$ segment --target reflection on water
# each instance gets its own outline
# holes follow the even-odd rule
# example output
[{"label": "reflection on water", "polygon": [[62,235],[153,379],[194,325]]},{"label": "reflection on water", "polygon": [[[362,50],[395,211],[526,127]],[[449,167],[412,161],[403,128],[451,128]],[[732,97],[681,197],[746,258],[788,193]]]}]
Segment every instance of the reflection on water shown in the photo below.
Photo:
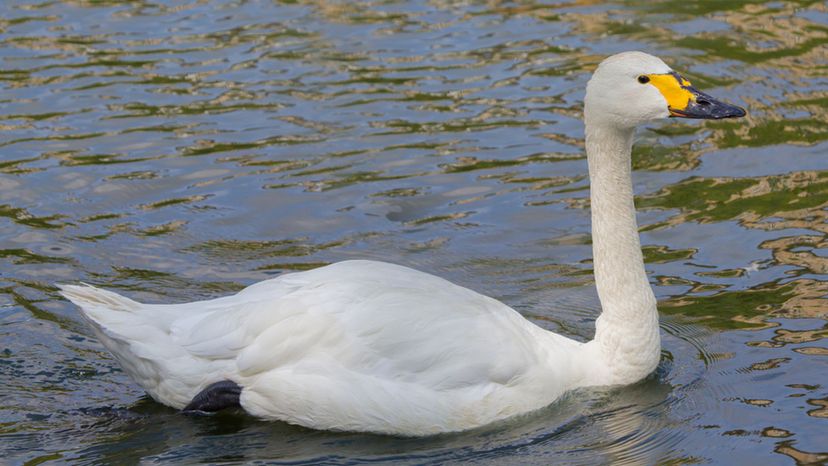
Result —
[{"label": "reflection on water", "polygon": [[[0,281],[0,453],[12,462],[137,463],[233,463],[256,460],[307,462],[387,461],[417,463],[505,461],[528,463],[722,463],[737,455],[746,464],[826,463],[828,295],[828,209],[828,53],[828,9],[822,1],[642,1],[470,2],[61,1],[27,0],[0,4],[0,126],[0,259],[4,265]],[[311,431],[230,413],[209,417],[185,417],[147,400],[98,344],[70,305],[57,297],[52,283],[83,280],[151,302],[178,302],[223,295],[277,274],[356,257],[388,260],[432,272],[501,299],[546,328],[587,340],[599,308],[591,280],[587,178],[582,144],[581,101],[588,74],[605,55],[640,48],[664,57],[699,86],[749,108],[748,119],[723,122],[664,122],[641,130],[633,161],[644,252],[663,316],[664,354],[658,372],[635,386],[578,391],[539,413],[463,434],[407,439]]]}]

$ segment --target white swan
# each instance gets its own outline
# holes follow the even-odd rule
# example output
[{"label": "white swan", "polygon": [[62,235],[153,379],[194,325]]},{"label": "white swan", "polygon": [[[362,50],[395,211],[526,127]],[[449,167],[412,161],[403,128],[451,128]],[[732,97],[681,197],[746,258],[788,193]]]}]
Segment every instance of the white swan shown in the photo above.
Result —
[{"label": "white swan", "polygon": [[315,428],[416,436],[469,429],[549,405],[564,392],[577,387],[633,383],[647,376],[659,363],[660,341],[656,303],[646,275],[640,249],[633,198],[630,156],[635,126],[663,117],[720,118],[745,116],[745,111],[700,93],[659,59],[640,52],[626,52],[604,59],[589,81],[585,101],[586,147],[590,177],[595,279],[602,307],[594,339],[584,344],[542,329],[500,302],[437,277],[397,265],[371,261],[347,261],[305,272],[288,274],[250,286],[235,295],[207,301],[172,305],[148,305],[90,286],[61,286],[62,294],[80,307],[100,341],[109,349],[128,374],[158,402],[179,409],[210,411],[237,404],[252,415]]}]

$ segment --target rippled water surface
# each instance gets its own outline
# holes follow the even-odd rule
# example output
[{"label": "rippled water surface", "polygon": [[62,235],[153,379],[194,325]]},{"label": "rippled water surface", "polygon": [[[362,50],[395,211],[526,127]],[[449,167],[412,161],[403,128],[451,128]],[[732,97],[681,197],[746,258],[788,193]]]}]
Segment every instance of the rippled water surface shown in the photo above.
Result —
[{"label": "rippled water surface", "polygon": [[[0,456],[14,463],[233,463],[249,461],[566,464],[628,463],[815,464],[828,462],[828,225],[828,8],[823,1],[689,1],[425,2],[31,0],[0,3],[0,400]],[[660,302],[664,351],[658,372],[632,387],[578,391],[539,413],[463,434],[414,439],[312,431],[232,413],[193,419],[154,403],[125,375],[83,324],[76,309],[57,295],[54,283],[85,281],[149,302],[179,302],[225,295],[256,281],[345,259],[374,258],[416,267],[496,297],[542,326],[579,339],[590,339],[599,306],[592,281],[588,197],[581,117],[583,89],[594,66],[609,53],[638,48],[657,54],[701,88],[748,108],[747,119],[718,122],[668,121],[640,129],[634,156],[634,179],[648,271]]]}]

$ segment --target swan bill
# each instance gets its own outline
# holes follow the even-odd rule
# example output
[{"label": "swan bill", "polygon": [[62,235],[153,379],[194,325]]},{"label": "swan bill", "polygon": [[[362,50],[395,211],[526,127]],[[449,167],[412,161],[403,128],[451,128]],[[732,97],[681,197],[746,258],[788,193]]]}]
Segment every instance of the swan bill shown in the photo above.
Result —
[{"label": "swan bill", "polygon": [[698,90],[686,79],[675,72],[670,73],[645,75],[649,78],[649,83],[658,89],[664,97],[668,104],[668,109],[671,117],[698,119],[717,119],[742,117],[747,114],[743,108],[720,101]]}]

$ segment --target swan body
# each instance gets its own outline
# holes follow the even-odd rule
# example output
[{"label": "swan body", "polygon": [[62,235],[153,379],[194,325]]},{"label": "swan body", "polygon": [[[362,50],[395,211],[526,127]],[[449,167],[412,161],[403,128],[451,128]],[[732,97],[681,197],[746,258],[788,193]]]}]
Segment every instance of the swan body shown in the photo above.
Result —
[{"label": "swan body", "polygon": [[500,302],[437,277],[397,265],[372,261],[345,261],[309,271],[289,274],[250,286],[234,296],[180,305],[144,305],[92,287],[63,286],[63,293],[82,307],[101,341],[115,354],[118,361],[156,401],[181,409],[208,383],[228,379],[243,387],[240,405],[252,415],[323,429],[354,430],[413,435],[462,430],[547,405],[569,388],[599,371],[588,371],[581,343],[540,329]]},{"label": "swan body", "polygon": [[[711,109],[726,113],[726,105],[698,92],[659,59],[636,51],[608,57],[599,67],[588,85],[585,112],[592,209],[595,277],[602,308],[593,341],[582,343],[539,328],[503,303],[440,278],[397,265],[373,261],[346,261],[308,271],[288,274],[250,286],[233,296],[184,304],[162,305],[143,304],[92,286],[61,285],[61,294],[79,306],[95,333],[131,377],[158,402],[181,410],[212,384],[227,380],[239,387],[238,404],[251,415],[314,428],[415,436],[465,430],[547,406],[567,391],[577,387],[634,383],[649,374],[659,362],[660,343],[656,302],[645,274],[637,231],[630,175],[630,156],[633,129],[641,123],[670,115],[715,118],[741,115],[732,106],[726,116],[712,116]],[[713,101],[701,110],[699,100]]]}]

